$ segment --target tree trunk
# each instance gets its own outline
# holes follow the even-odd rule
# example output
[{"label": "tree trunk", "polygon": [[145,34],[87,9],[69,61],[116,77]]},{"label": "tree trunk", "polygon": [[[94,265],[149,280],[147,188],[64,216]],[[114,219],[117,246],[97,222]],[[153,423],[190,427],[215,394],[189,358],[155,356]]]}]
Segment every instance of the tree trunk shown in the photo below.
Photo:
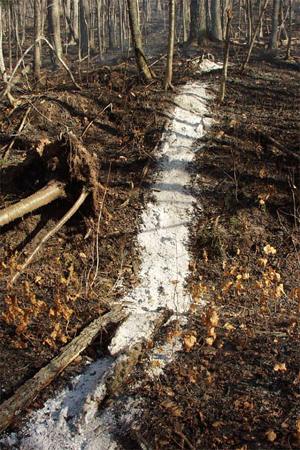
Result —
[{"label": "tree trunk", "polygon": [[191,18],[190,25],[189,44],[194,44],[198,42],[199,24],[199,0],[191,0],[190,7],[190,16]]},{"label": "tree trunk", "polygon": [[41,72],[41,42],[39,39],[41,35],[41,29],[42,25],[41,18],[41,5],[40,0],[34,0],[34,37],[35,41],[34,52],[34,75],[36,79],[36,80],[40,80]]},{"label": "tree trunk", "polygon": [[143,50],[142,42],[142,38],[139,21],[138,5],[136,0],[127,0],[129,17],[130,26],[133,44],[134,47],[137,66],[139,70],[145,79],[149,81],[153,79],[154,75],[152,71],[149,67]]},{"label": "tree trunk", "polygon": [[2,14],[2,6],[0,2],[0,72],[3,80],[6,81],[6,72],[4,59],[3,52],[3,33]]},{"label": "tree trunk", "polygon": [[273,0],[272,22],[272,26],[271,33],[269,41],[269,50],[277,49],[278,45],[278,29],[279,21],[278,19],[280,7],[280,0]]},{"label": "tree trunk", "polygon": [[88,0],[80,0],[79,6],[81,7],[79,8],[80,14],[80,43],[81,57],[84,57],[89,54],[89,7]]},{"label": "tree trunk", "polygon": [[230,40],[231,28],[232,12],[228,8],[227,13],[227,21],[225,39],[224,59],[223,64],[223,69],[221,85],[220,92],[220,102],[223,102],[225,97],[228,66],[229,56]]},{"label": "tree trunk", "polygon": [[285,59],[288,60],[291,58],[291,51],[292,33],[292,0],[289,0],[289,12],[288,10],[289,16],[289,22],[288,41],[287,48],[286,52]]},{"label": "tree trunk", "polygon": [[221,5],[220,0],[211,0],[211,35],[212,39],[218,41],[222,41],[222,33],[221,12]]},{"label": "tree trunk", "polygon": [[175,0],[169,0],[169,27],[168,48],[167,65],[164,85],[164,89],[167,90],[169,87],[172,88],[173,64],[174,47],[175,37],[175,21],[176,17],[175,12]]},{"label": "tree trunk", "polygon": [[61,40],[60,19],[60,15],[59,0],[48,0],[48,30],[50,41],[53,45],[55,49],[56,54],[52,52],[51,55],[52,62],[54,67],[57,67],[59,64],[59,58],[62,58],[62,45]]},{"label": "tree trunk", "polygon": [[79,0],[73,0],[72,6],[73,4],[72,15],[72,29],[73,27],[75,41],[78,42],[79,40]]}]

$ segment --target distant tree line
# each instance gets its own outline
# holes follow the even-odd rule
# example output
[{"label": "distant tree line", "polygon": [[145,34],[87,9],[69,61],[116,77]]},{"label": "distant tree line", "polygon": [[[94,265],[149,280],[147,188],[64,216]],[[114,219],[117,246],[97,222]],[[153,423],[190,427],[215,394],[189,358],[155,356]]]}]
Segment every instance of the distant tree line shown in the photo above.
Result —
[{"label": "distant tree line", "polygon": [[[147,79],[151,79],[154,74],[147,64],[142,43],[149,43],[149,39],[155,41],[155,33],[160,34],[167,42],[167,34],[169,30],[169,55],[173,53],[174,42],[185,42],[189,44],[202,44],[208,39],[222,41],[225,37],[228,8],[233,12],[234,38],[249,43],[256,39],[267,38],[269,50],[276,49],[281,40],[290,46],[293,10],[293,0],[0,0],[0,76],[5,80],[19,59],[31,45],[32,49],[27,55],[32,57],[35,78],[40,79],[42,66],[48,66],[50,62],[53,68],[59,67],[66,55],[76,56],[79,62],[97,54],[100,61],[104,61],[106,52],[113,51],[125,52],[130,48],[134,49],[138,67]],[[262,15],[268,7],[268,14]]]}]

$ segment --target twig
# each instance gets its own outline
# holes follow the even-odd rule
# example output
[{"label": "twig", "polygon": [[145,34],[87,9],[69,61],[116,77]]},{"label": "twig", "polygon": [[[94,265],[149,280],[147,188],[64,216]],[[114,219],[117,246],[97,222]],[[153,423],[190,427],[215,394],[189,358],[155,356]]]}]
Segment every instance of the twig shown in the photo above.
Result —
[{"label": "twig", "polygon": [[60,230],[63,226],[77,211],[84,202],[89,194],[89,190],[84,186],[81,193],[77,200],[71,208],[55,226],[55,227],[46,234],[22,266],[20,270],[14,275],[10,283],[12,285],[13,285],[31,262],[35,256],[46,242]]},{"label": "twig", "polygon": [[45,37],[42,37],[38,39],[41,40],[45,42],[56,55],[56,56],[69,75],[74,85],[77,89],[81,90],[81,89],[80,85],[76,82],[74,77],[71,71],[67,65],[64,61],[58,54],[55,49],[51,44]]},{"label": "twig", "polygon": [[28,116],[32,108],[32,106],[29,106],[26,111],[21,122],[15,135],[13,139],[4,153],[3,158],[5,160],[8,158],[10,151],[12,148],[16,140],[16,139],[21,133],[24,127]]},{"label": "twig", "polygon": [[96,267],[94,277],[92,281],[91,286],[93,286],[98,275],[99,267],[99,240],[100,224],[104,207],[104,205],[108,189],[108,184],[110,176],[111,170],[111,165],[110,163],[107,179],[107,184],[105,188],[101,205],[98,217],[97,225],[96,240]]},{"label": "twig", "polygon": [[[81,138],[83,138],[85,134],[86,134],[88,130],[94,122],[97,119],[95,118],[91,120],[88,125],[87,125],[82,133]],[[112,110],[112,103],[110,103],[98,114],[100,115],[104,112],[105,112],[110,106]]]},{"label": "twig", "polygon": [[12,82],[17,71],[20,65],[24,59],[27,54],[31,51],[35,44],[32,44],[23,54],[19,60],[18,61],[12,73],[4,91],[1,95],[0,98],[1,101],[2,99],[2,98],[8,95],[13,84]]},{"label": "twig", "polygon": [[177,435],[183,439],[183,440],[187,445],[190,449],[191,450],[196,450],[196,449],[189,440],[184,434],[184,433],[180,431],[175,428],[175,430],[174,430]]}]

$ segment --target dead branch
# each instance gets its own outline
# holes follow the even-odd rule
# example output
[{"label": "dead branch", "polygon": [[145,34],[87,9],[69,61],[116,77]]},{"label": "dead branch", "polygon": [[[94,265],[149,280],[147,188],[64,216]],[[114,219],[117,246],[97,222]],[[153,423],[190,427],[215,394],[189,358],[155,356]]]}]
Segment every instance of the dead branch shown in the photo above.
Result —
[{"label": "dead branch", "polygon": [[74,85],[77,89],[81,90],[81,89],[80,85],[76,82],[74,77],[71,71],[65,62],[58,54],[55,49],[48,40],[44,37],[40,37],[37,41],[41,40],[45,42],[56,55],[61,64],[67,72],[69,75]]},{"label": "dead branch", "polygon": [[8,96],[10,103],[14,104],[15,103],[11,101],[14,100],[10,93],[10,90],[14,83],[13,82],[15,75],[19,67],[23,61],[26,55],[31,51],[35,44],[32,44],[23,54],[19,60],[18,61],[10,77],[8,83],[7,81],[6,87],[2,94],[0,96],[0,100],[6,96]]},{"label": "dead branch", "polygon": [[34,257],[39,251],[46,242],[59,231],[66,222],[77,212],[80,207],[84,202],[89,194],[89,189],[88,191],[85,186],[82,190],[82,192],[77,200],[71,208],[55,226],[55,227],[46,234],[22,266],[20,270],[14,275],[10,283],[12,286],[16,282],[19,277],[24,271],[29,264],[30,264]]},{"label": "dead branch", "polygon": [[5,401],[0,406],[0,432],[4,431],[12,423],[16,416],[20,414],[39,394],[43,389],[47,386],[70,364],[88,347],[97,336],[101,330],[111,323],[118,323],[126,318],[126,313],[119,307],[115,307],[111,311],[96,319],[90,324],[76,337],[68,344],[63,348],[61,353],[53,359],[35,375],[18,389],[12,397]]},{"label": "dead branch", "polygon": [[5,225],[17,219],[46,205],[59,198],[65,197],[65,184],[58,182],[51,182],[45,187],[36,192],[30,196],[24,199],[19,202],[1,210],[0,211],[0,227]]},{"label": "dead branch", "polygon": [[10,151],[12,148],[15,142],[17,137],[19,136],[23,129],[26,123],[27,118],[32,108],[32,106],[29,106],[26,110],[26,111],[21,122],[13,139],[7,148],[4,153],[3,158],[5,160],[8,158]]}]

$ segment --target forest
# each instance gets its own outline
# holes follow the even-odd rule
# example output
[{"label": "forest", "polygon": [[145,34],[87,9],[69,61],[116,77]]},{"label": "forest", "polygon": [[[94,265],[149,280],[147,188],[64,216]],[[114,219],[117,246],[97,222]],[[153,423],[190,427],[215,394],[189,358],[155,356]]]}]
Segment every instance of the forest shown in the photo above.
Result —
[{"label": "forest", "polygon": [[0,449],[45,450],[234,450],[300,449],[300,77],[300,0],[0,0]]}]

